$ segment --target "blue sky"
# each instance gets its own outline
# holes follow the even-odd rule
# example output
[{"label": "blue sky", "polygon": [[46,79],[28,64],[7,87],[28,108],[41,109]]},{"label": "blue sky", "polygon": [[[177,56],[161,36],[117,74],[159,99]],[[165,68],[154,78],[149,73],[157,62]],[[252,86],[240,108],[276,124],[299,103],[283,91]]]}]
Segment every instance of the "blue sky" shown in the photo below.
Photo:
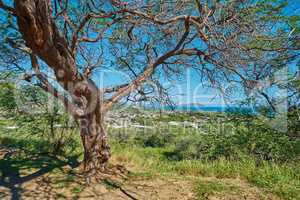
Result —
[{"label": "blue sky", "polygon": [[[182,79],[172,82],[164,81],[164,85],[167,87],[172,86],[172,89],[170,89],[170,95],[174,101],[179,104],[198,103],[205,105],[223,105],[225,100],[220,97],[220,93],[218,90],[206,88],[202,87],[202,85],[199,81],[200,77],[196,71],[192,69],[186,69]],[[113,69],[111,70],[106,70],[103,72],[97,74],[94,79],[98,85],[105,86],[117,85],[126,82],[130,81],[130,78],[118,71]],[[300,15],[300,0],[289,0],[289,7],[285,11],[287,15],[298,14]],[[243,97],[242,92],[237,91],[234,98],[236,99],[240,99]],[[287,66],[292,70],[297,70],[297,67],[295,65]],[[12,1],[6,0],[5,3],[12,4]]]},{"label": "blue sky", "polygon": [[[220,105],[224,105],[225,102],[229,104],[233,102],[227,102],[227,100],[223,98],[221,94],[217,89],[209,88],[204,88],[200,81],[200,77],[199,73],[192,69],[187,68],[183,74],[183,78],[179,80],[171,82],[165,80],[164,84],[166,87],[173,86],[170,90],[170,95],[173,101],[179,104],[184,104],[197,103],[205,105],[213,105],[211,106]],[[110,76],[103,76],[107,78],[107,81],[103,81],[108,85],[113,84],[123,83],[119,80],[130,80],[125,76],[124,76],[119,72],[112,72]],[[300,17],[300,0],[289,0],[289,5],[285,12],[287,15],[291,15],[298,14]],[[244,98],[243,89],[240,87],[231,98],[234,100],[239,100]],[[292,71],[299,70],[295,63],[285,67],[287,71]],[[270,92],[274,92],[275,95],[274,90]]]}]

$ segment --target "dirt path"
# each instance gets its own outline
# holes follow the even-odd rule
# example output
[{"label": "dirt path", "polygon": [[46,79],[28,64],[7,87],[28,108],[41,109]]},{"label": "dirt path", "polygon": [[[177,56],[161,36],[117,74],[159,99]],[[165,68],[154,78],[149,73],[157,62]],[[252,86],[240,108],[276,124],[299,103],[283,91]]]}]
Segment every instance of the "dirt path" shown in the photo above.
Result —
[{"label": "dirt path", "polygon": [[[125,184],[121,188],[111,189],[110,190],[106,188],[102,185],[98,186],[98,190],[93,190],[93,188],[87,188],[79,195],[83,200],[87,194],[93,194],[92,190],[93,191],[101,191],[104,192],[99,194],[98,199],[137,199],[142,200],[171,199],[182,199],[180,200],[196,199],[192,190],[193,187],[192,184],[187,181],[170,180],[156,179],[146,180],[140,179],[142,180],[133,180]],[[89,199],[88,197],[85,199]]]},{"label": "dirt path", "polygon": [[117,200],[122,200],[126,199],[131,200],[137,199],[139,200],[174,199],[183,200],[196,199],[195,195],[193,192],[193,186],[189,181],[175,180],[170,179],[168,180],[159,178],[155,179],[147,179],[131,180],[119,186],[115,182],[108,180],[101,183],[95,183],[90,186],[82,185],[72,181],[69,185],[66,180],[62,180],[57,177],[55,178],[48,175],[43,176],[25,183],[19,186],[19,195],[12,194],[16,191],[12,191],[8,188],[0,186],[0,199],[6,200],[7,199],[31,199],[35,199],[39,200],[44,199],[94,199]]},{"label": "dirt path", "polygon": [[0,148],[0,199],[6,200],[13,199],[13,200],[24,199],[28,200],[35,199],[39,200],[50,199],[87,199],[120,200],[194,200],[192,199],[212,200],[280,200],[277,197],[240,179],[220,179],[212,177],[207,178],[203,177],[196,177],[180,176],[176,177],[166,176],[148,177],[136,174],[129,174],[124,178],[110,176],[90,185],[86,185],[82,177],[76,175],[76,169],[65,163],[48,157],[28,157],[20,156],[25,160],[14,159],[12,155],[16,153],[15,149],[9,150]]},{"label": "dirt path", "polygon": [[[143,200],[190,200],[194,199],[219,200],[278,200],[280,199],[270,194],[239,179],[227,179],[205,178],[196,178],[197,182],[191,177],[183,181],[183,177],[179,178],[162,177],[158,178],[135,178],[119,184],[120,183],[108,179],[100,183],[96,183],[89,186],[80,183],[72,178],[48,174],[42,176],[17,186],[19,194],[12,194],[15,192],[6,187],[0,186],[0,199],[35,199],[39,200],[46,199],[92,199],[115,200],[136,200],[134,199]],[[199,183],[196,188],[194,183]],[[197,187],[201,187],[197,191]]]}]

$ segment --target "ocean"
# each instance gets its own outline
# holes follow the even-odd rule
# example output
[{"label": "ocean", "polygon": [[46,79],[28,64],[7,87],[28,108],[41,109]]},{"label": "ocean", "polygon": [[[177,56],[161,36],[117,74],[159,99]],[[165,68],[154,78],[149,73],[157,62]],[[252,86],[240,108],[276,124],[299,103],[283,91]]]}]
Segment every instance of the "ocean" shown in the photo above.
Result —
[{"label": "ocean", "polygon": [[195,105],[175,105],[173,106],[166,106],[158,108],[153,108],[156,109],[160,109],[168,111],[172,110],[176,111],[185,112],[200,112],[198,111],[205,112],[220,112],[239,113],[246,113],[253,114],[255,113],[255,109],[251,107],[241,106],[213,106]]}]

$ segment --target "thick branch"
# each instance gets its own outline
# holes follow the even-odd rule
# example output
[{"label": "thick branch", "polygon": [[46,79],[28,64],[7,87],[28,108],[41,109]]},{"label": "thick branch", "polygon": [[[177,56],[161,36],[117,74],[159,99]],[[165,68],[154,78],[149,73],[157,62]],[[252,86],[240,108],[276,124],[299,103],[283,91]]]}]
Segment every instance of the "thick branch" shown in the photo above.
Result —
[{"label": "thick branch", "polygon": [[[101,31],[99,33],[97,36],[98,37],[92,38],[84,37],[78,38],[79,34],[83,29],[90,19],[98,19],[103,18],[101,19],[108,18],[113,18],[114,15],[125,12],[125,10],[117,10],[119,11],[115,11],[107,13],[102,14],[89,13],[83,17],[83,19],[76,30],[74,32],[72,37],[71,50],[73,53],[74,55],[78,41],[87,42],[97,42],[102,36],[103,35],[106,28],[105,28]],[[107,27],[109,27],[114,23],[120,20],[121,19],[119,19],[115,20],[111,21],[113,22],[107,23]]]},{"label": "thick branch", "polygon": [[111,93],[119,91],[120,89],[125,87],[129,85],[129,84],[126,83],[126,84],[119,85],[114,87],[105,88],[101,89],[101,92],[104,93]]},{"label": "thick branch", "polygon": [[54,70],[56,77],[58,81],[64,89],[69,90],[68,85],[70,82],[75,83],[79,80],[79,74],[76,67],[74,58],[70,51],[66,40],[60,33],[53,20],[51,16],[51,5],[46,1],[41,1],[27,0],[29,1],[15,0],[17,19],[19,29],[27,46],[31,49],[33,53],[43,60],[48,66]]},{"label": "thick branch", "polygon": [[35,55],[31,54],[30,53],[31,64],[36,76],[41,82],[41,88],[48,93],[49,93],[56,98],[60,100],[63,104],[66,110],[76,118],[77,115],[76,112],[75,106],[73,105],[72,104],[66,96],[61,93],[51,84],[40,70],[40,65],[39,67],[38,61]]},{"label": "thick branch", "polygon": [[174,48],[170,51],[158,58],[154,63],[150,63],[145,69],[143,73],[138,76],[137,77],[137,78],[132,81],[132,83],[124,87],[121,87],[118,92],[114,95],[104,107],[104,111],[108,110],[113,104],[131,92],[135,90],[153,74],[156,68],[166,60],[171,57],[175,55],[176,55],[176,53],[180,48],[186,39],[189,33],[190,29],[190,18],[186,16],[185,21],[185,31],[181,38]]},{"label": "thick branch", "polygon": [[86,24],[91,18],[91,16],[92,15],[88,14],[84,17],[83,18],[83,19],[80,24],[78,28],[77,28],[73,34],[72,39],[71,48],[71,52],[72,50],[73,55],[75,55],[76,47],[78,40],[78,36],[79,34],[82,30]]},{"label": "thick branch", "polygon": [[32,54],[32,53],[31,49],[27,47],[20,44],[19,44],[11,39],[10,38],[6,38],[6,42],[13,48],[20,50],[25,53],[30,54],[28,55]]}]

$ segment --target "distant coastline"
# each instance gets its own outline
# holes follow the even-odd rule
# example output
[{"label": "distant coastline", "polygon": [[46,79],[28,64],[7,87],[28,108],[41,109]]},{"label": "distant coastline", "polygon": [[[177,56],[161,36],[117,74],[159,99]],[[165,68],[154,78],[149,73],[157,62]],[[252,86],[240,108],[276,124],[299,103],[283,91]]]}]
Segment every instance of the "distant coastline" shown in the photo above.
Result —
[{"label": "distant coastline", "polygon": [[225,106],[212,105],[192,104],[178,104],[180,105],[164,106],[147,106],[143,108],[147,109],[160,110],[166,111],[170,111],[189,112],[216,112],[241,113],[255,113],[255,109],[253,107],[247,106],[235,106],[231,105]]}]

